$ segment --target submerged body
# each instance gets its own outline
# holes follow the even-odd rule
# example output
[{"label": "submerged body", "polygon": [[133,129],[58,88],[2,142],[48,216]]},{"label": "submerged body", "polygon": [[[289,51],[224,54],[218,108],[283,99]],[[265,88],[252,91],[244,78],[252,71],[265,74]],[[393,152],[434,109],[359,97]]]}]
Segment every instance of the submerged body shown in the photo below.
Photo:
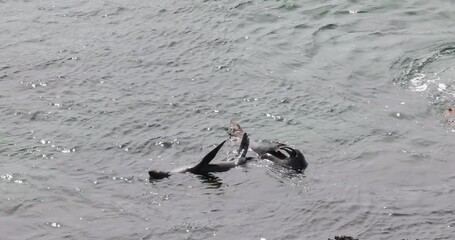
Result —
[{"label": "submerged body", "polygon": [[443,116],[444,118],[450,125],[455,126],[455,112],[454,108],[450,107],[449,107],[443,112]]},{"label": "submerged body", "polygon": [[[305,169],[308,165],[307,161],[305,160],[304,156],[300,150],[291,147],[287,145],[282,143],[269,141],[265,141],[257,142],[250,140],[249,145],[252,151],[256,153],[261,159],[266,159],[271,161],[277,164],[282,166],[289,167],[299,172]],[[240,126],[235,120],[231,120],[230,125],[228,132],[231,138],[239,138],[244,132]]]},{"label": "submerged body", "polygon": [[242,141],[239,148],[239,153],[236,159],[232,161],[221,162],[215,163],[209,163],[213,160],[220,149],[226,141],[224,141],[204,157],[200,163],[195,166],[189,167],[183,167],[172,170],[168,172],[154,170],[150,170],[149,173],[150,179],[160,179],[168,177],[174,173],[184,173],[188,172],[193,174],[206,175],[213,172],[224,172],[229,170],[237,166],[245,164],[245,163],[252,158],[245,157],[249,147],[249,139],[246,133],[243,134]]}]

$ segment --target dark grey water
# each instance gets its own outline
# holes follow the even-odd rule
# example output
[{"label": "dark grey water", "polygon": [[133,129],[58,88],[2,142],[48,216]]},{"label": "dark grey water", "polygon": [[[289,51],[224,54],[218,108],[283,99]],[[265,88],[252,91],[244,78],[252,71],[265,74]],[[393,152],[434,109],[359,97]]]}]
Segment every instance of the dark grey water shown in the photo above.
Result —
[{"label": "dark grey water", "polygon": [[[0,2],[0,235],[5,239],[323,239],[342,234],[366,239],[455,239],[455,154],[454,129],[441,115],[446,108],[455,105],[455,6],[453,1],[174,1],[5,1]],[[198,162],[208,150],[225,138],[230,118],[235,118],[255,139],[275,139],[302,149],[310,165],[305,174],[295,175],[261,160],[207,179],[183,173],[151,184],[146,176],[149,168],[168,169]],[[219,160],[231,154],[235,147],[228,145],[222,149]]]}]

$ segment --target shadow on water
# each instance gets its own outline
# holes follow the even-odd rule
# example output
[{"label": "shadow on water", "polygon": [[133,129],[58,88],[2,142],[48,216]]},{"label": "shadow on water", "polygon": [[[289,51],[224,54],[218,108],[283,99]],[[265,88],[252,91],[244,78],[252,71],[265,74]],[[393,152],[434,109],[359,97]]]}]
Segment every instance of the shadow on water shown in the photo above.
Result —
[{"label": "shadow on water", "polygon": [[202,182],[203,183],[207,184],[209,186],[206,188],[211,189],[217,189],[221,187],[222,183],[221,179],[218,177],[212,174],[208,174],[206,175],[199,175],[197,176]]},{"label": "shadow on water", "polygon": [[275,178],[279,181],[283,183],[287,180],[288,181],[295,182],[299,182],[303,181],[306,177],[305,175],[305,171],[299,172],[280,166],[272,164],[268,167],[269,171],[268,170],[269,174],[270,175]]},{"label": "shadow on water", "polygon": [[[352,236],[347,236],[341,235],[343,236],[336,236],[332,239],[335,240],[359,240],[359,239],[351,237]],[[332,240],[330,237],[329,240]]]},{"label": "shadow on water", "polygon": [[[206,184],[209,186],[206,188],[211,189],[216,189],[221,187],[222,186],[222,182],[220,178],[214,175],[209,173],[210,174],[202,175],[196,175],[198,179],[200,179],[202,183]],[[164,181],[169,178],[168,177],[160,178],[155,178],[149,177],[149,182],[152,183],[156,183],[162,181]]]}]

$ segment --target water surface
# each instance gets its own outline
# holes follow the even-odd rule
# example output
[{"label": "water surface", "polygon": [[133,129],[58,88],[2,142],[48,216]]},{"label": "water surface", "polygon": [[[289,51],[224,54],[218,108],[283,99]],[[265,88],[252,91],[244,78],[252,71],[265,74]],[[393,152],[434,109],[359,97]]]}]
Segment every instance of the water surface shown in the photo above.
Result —
[{"label": "water surface", "polygon": [[[455,235],[454,129],[443,117],[444,109],[455,105],[455,15],[453,1],[160,1],[0,1],[0,189],[0,234],[8,239],[323,239],[342,234],[365,239],[454,239]],[[227,137],[226,130],[231,118],[236,119],[254,139],[271,139],[287,143],[303,151],[310,165],[305,174],[294,174],[261,160],[209,178],[182,174],[160,181],[148,182],[148,168],[167,169],[197,163],[208,151]],[[235,146],[227,144],[220,152],[217,161],[231,156]]]}]

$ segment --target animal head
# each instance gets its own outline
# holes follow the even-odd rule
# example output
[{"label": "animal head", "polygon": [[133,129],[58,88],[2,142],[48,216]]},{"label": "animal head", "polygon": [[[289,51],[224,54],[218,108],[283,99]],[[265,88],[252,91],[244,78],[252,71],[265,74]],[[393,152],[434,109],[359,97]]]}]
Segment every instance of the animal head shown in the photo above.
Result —
[{"label": "animal head", "polygon": [[151,170],[150,169],[149,174],[150,179],[161,179],[166,178],[170,176],[170,173],[168,172],[159,171],[155,170]]}]

